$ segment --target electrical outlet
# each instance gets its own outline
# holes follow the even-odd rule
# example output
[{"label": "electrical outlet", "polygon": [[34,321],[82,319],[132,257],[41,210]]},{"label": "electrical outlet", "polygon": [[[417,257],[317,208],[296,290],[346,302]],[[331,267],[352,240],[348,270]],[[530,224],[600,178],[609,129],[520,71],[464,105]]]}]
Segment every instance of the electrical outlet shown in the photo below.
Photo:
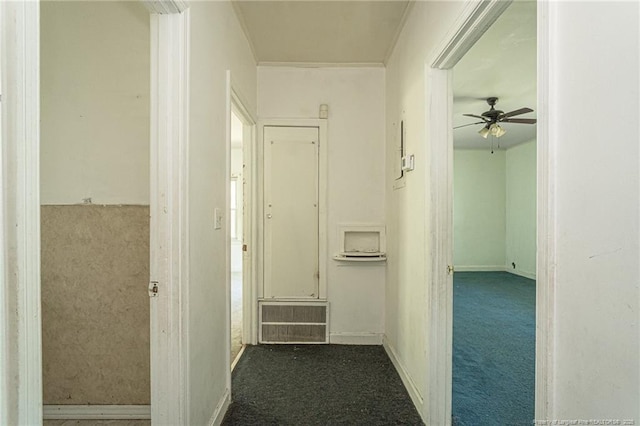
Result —
[{"label": "electrical outlet", "polygon": [[222,225],[223,217],[220,208],[215,208],[214,211],[214,229],[219,230],[217,229],[221,229]]}]

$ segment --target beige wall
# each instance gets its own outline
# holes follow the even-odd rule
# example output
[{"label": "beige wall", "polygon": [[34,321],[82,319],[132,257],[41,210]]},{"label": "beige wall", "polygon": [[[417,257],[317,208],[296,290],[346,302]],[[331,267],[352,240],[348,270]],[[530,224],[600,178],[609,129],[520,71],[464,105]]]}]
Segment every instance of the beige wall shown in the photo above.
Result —
[{"label": "beige wall", "polygon": [[[149,147],[149,13],[140,2],[41,2],[41,182],[43,363],[44,404],[148,404],[150,400],[149,373],[149,305],[147,291],[149,272],[149,208]],[[94,205],[76,205],[90,198]]]},{"label": "beige wall", "polygon": [[43,390],[45,404],[149,404],[149,303],[145,288],[149,273],[149,208],[145,206],[78,206],[43,206],[41,212],[41,235],[43,343]]},{"label": "beige wall", "polygon": [[189,424],[198,425],[207,424],[228,390],[227,379],[230,364],[228,346],[224,343],[229,341],[226,271],[227,267],[225,229],[215,230],[213,225],[214,208],[225,210],[226,202],[227,157],[226,146],[226,71],[230,69],[236,92],[245,100],[248,111],[255,116],[256,108],[256,65],[247,41],[229,2],[190,2],[191,30],[190,112],[189,129],[190,142],[189,165],[189,283],[188,317],[189,367]]}]

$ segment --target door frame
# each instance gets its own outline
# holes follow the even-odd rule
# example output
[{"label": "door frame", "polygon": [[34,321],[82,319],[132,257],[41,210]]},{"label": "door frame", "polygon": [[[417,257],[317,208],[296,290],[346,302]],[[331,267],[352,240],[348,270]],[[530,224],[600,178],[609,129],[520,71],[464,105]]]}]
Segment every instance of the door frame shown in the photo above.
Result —
[{"label": "door frame", "polygon": [[[40,267],[40,133],[40,90],[39,86],[40,34],[40,6],[38,1],[0,2],[0,28],[2,45],[0,49],[2,102],[0,170],[2,174],[1,213],[0,250],[3,254],[0,260],[1,283],[0,296],[0,324],[2,328],[0,335],[0,369],[3,373],[0,385],[0,424],[39,424],[42,420],[42,365]],[[10,371],[14,374],[3,374]]]},{"label": "door frame", "polygon": [[152,0],[143,2],[150,12],[151,49],[150,172],[150,290],[153,283],[157,283],[158,292],[154,294],[150,291],[151,419],[154,424],[189,424],[189,336],[188,332],[189,292],[189,244],[188,165],[189,141],[188,137],[189,107],[189,50],[190,16],[187,2],[179,0]]},{"label": "door frame", "polygon": [[[257,137],[258,155],[258,174],[260,181],[264,183],[264,128],[269,126],[280,127],[317,127],[319,132],[319,174],[318,179],[319,193],[318,222],[319,246],[318,250],[319,280],[319,298],[312,300],[327,301],[327,232],[328,228],[327,215],[327,191],[328,169],[327,159],[328,143],[328,119],[297,119],[267,118],[258,121],[258,133]],[[258,186],[257,206],[258,239],[259,252],[257,282],[258,286],[257,291],[258,299],[264,299],[264,255],[265,251],[264,230],[262,223],[264,212],[263,206],[264,200],[264,184]],[[251,336],[257,340],[257,333]]]},{"label": "door frame", "polygon": [[[0,384],[0,420],[22,424],[39,424],[43,418],[40,282],[39,116],[40,112],[39,67],[40,35],[39,5],[37,1],[1,2],[2,40],[1,58],[3,68],[2,149],[3,205],[10,206],[2,213],[2,251],[11,254],[0,264],[6,284],[0,294],[3,300],[10,295],[17,300],[14,317],[2,305],[0,320],[3,328],[0,360],[3,371],[16,370],[13,380],[6,377]],[[181,321],[186,308],[188,253],[186,205],[186,171],[188,100],[188,4],[182,0],[150,0],[144,2],[151,14],[151,176],[151,202],[152,218],[151,232],[157,234],[152,244],[151,262],[163,271],[151,271],[152,277],[157,275],[161,295],[151,302],[152,319],[151,370],[151,387],[152,420],[160,423],[180,419],[177,424],[188,424],[188,349],[185,323]],[[171,332],[161,336],[153,331],[159,324],[159,318],[171,326]],[[170,207],[164,216],[156,216],[165,207]],[[161,249],[167,257],[158,263]]]},{"label": "door frame", "polygon": [[[256,344],[252,337],[257,331],[257,314],[256,279],[258,251],[257,246],[256,203],[257,195],[256,168],[256,119],[251,113],[244,98],[236,88],[231,71],[227,71],[227,109],[228,113],[227,128],[227,188],[230,188],[231,152],[231,112],[235,113],[243,124],[243,244],[247,246],[247,251],[243,251],[242,260],[243,277],[242,288],[242,343]],[[230,287],[231,279],[230,265],[227,265],[227,281]],[[227,194],[227,212],[230,207],[230,194]],[[231,299],[231,290],[229,286],[229,303]],[[231,306],[229,305],[229,311],[231,314]],[[230,234],[228,240],[230,247]],[[230,263],[230,252],[228,258]]]},{"label": "door frame", "polygon": [[[425,253],[431,253],[431,259],[426,262],[426,268],[430,268],[426,305],[430,316],[427,331],[427,366],[426,395],[423,408],[423,417],[427,424],[451,424],[452,374],[452,338],[453,278],[449,268],[453,265],[453,201],[452,192],[453,162],[453,135],[452,114],[453,104],[452,69],[456,64],[513,1],[468,0],[455,24],[425,64],[425,78],[426,132],[431,160],[430,173],[426,177],[426,198],[431,200],[432,212],[425,225],[431,230]],[[549,112],[547,106],[549,95],[548,61],[550,49],[549,45],[553,32],[548,14],[549,6],[547,2],[538,2],[538,66],[537,81],[538,85],[537,182],[537,246],[535,419],[546,419],[551,411],[553,351],[553,291],[555,284],[554,268],[553,201],[553,181],[554,172],[548,132]]]}]

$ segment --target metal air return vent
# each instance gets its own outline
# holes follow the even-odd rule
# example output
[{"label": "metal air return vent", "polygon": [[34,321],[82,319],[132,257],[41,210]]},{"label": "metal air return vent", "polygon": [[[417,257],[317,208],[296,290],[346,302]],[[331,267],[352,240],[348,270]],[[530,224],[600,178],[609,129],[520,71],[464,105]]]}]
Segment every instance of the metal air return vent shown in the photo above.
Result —
[{"label": "metal air return vent", "polygon": [[259,342],[271,344],[308,344],[329,343],[328,312],[328,303],[324,302],[259,302],[259,316],[260,320],[259,335]]}]

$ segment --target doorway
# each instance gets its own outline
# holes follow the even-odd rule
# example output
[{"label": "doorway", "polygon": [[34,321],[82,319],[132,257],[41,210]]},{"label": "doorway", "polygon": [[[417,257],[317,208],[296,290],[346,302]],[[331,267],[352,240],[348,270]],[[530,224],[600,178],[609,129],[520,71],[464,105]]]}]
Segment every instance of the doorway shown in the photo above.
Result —
[{"label": "doorway", "polygon": [[[428,388],[437,390],[425,399],[425,419],[436,424],[451,424],[453,311],[453,169],[454,149],[453,110],[454,106],[453,85],[453,68],[512,3],[483,1],[478,3],[468,2],[455,27],[451,30],[425,68],[425,78],[430,84],[427,96],[428,137],[431,159],[428,195],[435,206],[430,222],[432,232],[428,244],[432,248],[431,265],[432,271],[427,302],[431,315],[428,345],[429,373]],[[545,133],[547,112],[542,101],[538,101],[536,92],[536,103],[540,109],[539,136],[535,137],[537,162],[536,179],[538,188],[536,198],[538,206],[536,213],[536,251],[537,263],[534,270],[537,276],[535,318],[547,318],[550,292],[548,246],[549,242],[541,237],[548,229],[548,217],[544,216],[550,202],[548,191],[548,141]],[[543,322],[536,324],[535,354],[535,418],[546,418],[547,389],[549,381],[546,355],[551,344],[548,323]],[[548,31],[544,4],[537,4],[537,32],[545,35]],[[543,42],[536,49],[539,57],[543,55],[535,68],[544,70],[546,54],[545,46]],[[546,80],[544,75],[536,75],[537,83],[543,86]]]},{"label": "doorway", "polygon": [[231,260],[230,268],[231,272],[231,359],[233,364],[244,345],[243,337],[243,236],[245,187],[244,183],[243,124],[236,112],[232,108],[231,121],[231,169],[229,190],[230,198],[228,215],[229,219],[230,246]]},{"label": "doorway", "polygon": [[[143,4],[135,2],[79,3],[40,2],[40,74],[41,100],[40,211],[43,413],[44,420],[80,419],[94,416],[99,419],[121,416],[149,419],[151,401],[150,304],[147,289],[150,272],[150,127],[151,53],[150,14]],[[105,28],[99,35],[94,28]]]},{"label": "doorway", "polygon": [[[256,266],[255,243],[256,234],[254,223],[256,203],[256,186],[254,180],[255,175],[255,120],[244,106],[240,96],[233,90],[231,75],[229,71],[227,76],[229,113],[227,150],[228,154],[227,207],[226,212],[228,256],[227,272],[229,311],[230,372],[235,366],[242,355],[245,344],[255,344],[255,327],[257,304],[254,279]],[[228,379],[230,384],[230,373]]]},{"label": "doorway", "polygon": [[[453,258],[455,272],[453,278],[453,310],[452,415],[454,424],[528,423],[534,419],[535,355],[536,179],[536,2],[513,2],[458,62],[453,69]],[[492,130],[482,117],[495,117],[500,120]]]}]

